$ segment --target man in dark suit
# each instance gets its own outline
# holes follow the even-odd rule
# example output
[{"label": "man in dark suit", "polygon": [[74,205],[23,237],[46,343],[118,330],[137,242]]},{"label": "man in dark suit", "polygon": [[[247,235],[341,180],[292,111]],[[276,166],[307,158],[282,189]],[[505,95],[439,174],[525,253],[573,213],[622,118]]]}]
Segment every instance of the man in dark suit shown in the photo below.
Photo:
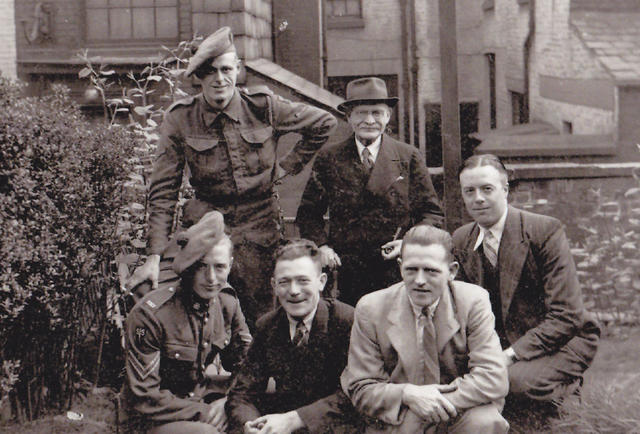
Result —
[{"label": "man in dark suit", "polygon": [[339,378],[346,364],[350,332],[353,319],[353,307],[337,301],[321,299],[320,295],[327,280],[326,274],[322,273],[320,254],[315,243],[298,238],[280,247],[275,251],[275,266],[272,283],[281,307],[259,318],[254,341],[230,392],[226,407],[231,432],[284,434],[292,432],[359,432],[355,410],[340,389]]},{"label": "man in dark suit", "polygon": [[564,397],[576,391],[582,382],[582,375],[595,357],[600,331],[596,323],[587,319],[574,263],[562,223],[554,218],[520,210],[508,205],[508,173],[498,158],[492,155],[476,155],[466,160],[460,172],[462,195],[467,209],[474,221],[456,230],[453,236],[456,257],[461,266],[460,279],[485,287],[489,291],[498,334],[509,366],[510,397],[549,401]]},{"label": "man in dark suit", "polygon": [[[400,280],[395,262],[389,260],[398,256],[403,233],[418,222],[442,227],[443,215],[423,157],[416,148],[393,139],[384,133],[398,98],[388,97],[385,83],[380,79],[372,77],[351,81],[347,86],[347,100],[337,108],[345,113],[355,134],[345,141],[320,152],[316,159],[297,214],[297,220],[302,237],[314,240],[320,247],[325,263],[331,266],[341,265],[338,279],[339,299],[354,306],[362,295],[387,286]],[[327,236],[323,217],[329,210],[329,227]]]}]

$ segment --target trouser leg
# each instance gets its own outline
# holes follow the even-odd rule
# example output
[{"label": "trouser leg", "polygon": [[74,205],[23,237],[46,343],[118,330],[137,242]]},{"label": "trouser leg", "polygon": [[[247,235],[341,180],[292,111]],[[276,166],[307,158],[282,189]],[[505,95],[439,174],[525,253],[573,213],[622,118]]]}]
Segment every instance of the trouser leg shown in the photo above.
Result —
[{"label": "trouser leg", "polygon": [[152,428],[147,431],[148,434],[173,434],[177,433],[184,434],[220,434],[219,430],[213,426],[202,422],[180,421],[157,426]]},{"label": "trouser leg", "polygon": [[[446,429],[442,432],[452,433],[476,433],[480,434],[489,433],[506,433],[510,426],[500,413],[499,405],[491,403],[471,408],[466,410],[452,421],[446,425]],[[439,425],[437,432],[441,432]]]}]

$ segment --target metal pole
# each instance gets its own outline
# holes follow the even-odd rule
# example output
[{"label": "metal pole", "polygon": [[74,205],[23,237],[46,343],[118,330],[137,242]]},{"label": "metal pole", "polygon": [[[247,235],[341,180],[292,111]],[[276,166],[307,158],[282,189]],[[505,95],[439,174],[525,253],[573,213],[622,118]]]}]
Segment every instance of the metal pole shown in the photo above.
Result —
[{"label": "metal pole", "polygon": [[446,229],[451,232],[461,225],[463,207],[457,171],[461,164],[461,147],[458,90],[457,55],[456,12],[456,0],[439,0],[439,24],[441,72],[441,113],[442,123],[441,128],[444,177],[444,202],[446,225]]}]

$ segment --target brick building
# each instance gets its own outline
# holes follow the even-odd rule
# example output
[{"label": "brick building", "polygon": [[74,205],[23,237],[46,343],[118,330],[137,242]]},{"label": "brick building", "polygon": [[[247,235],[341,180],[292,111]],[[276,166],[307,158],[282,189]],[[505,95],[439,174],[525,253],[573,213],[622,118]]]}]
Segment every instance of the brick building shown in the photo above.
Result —
[{"label": "brick building", "polygon": [[0,52],[0,74],[5,77],[15,78],[17,73],[16,54],[16,27],[14,9],[14,0],[0,0],[0,10],[5,11],[0,16],[0,42],[3,48]]}]

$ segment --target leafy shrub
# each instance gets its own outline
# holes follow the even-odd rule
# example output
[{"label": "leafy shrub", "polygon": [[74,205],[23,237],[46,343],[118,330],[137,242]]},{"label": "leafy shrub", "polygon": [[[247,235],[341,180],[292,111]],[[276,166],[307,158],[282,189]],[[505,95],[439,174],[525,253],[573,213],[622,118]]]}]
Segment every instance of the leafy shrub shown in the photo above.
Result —
[{"label": "leafy shrub", "polygon": [[64,88],[55,87],[52,95],[40,98],[20,97],[20,86],[0,78],[0,240],[0,361],[12,377],[0,374],[3,395],[10,389],[14,409],[20,417],[35,417],[48,406],[69,406],[75,384],[82,373],[76,370],[79,344],[100,328],[105,315],[107,294],[118,285],[113,259],[123,244],[117,227],[122,211],[130,199],[123,186],[132,170],[135,136],[124,129],[91,124],[84,118]]}]

